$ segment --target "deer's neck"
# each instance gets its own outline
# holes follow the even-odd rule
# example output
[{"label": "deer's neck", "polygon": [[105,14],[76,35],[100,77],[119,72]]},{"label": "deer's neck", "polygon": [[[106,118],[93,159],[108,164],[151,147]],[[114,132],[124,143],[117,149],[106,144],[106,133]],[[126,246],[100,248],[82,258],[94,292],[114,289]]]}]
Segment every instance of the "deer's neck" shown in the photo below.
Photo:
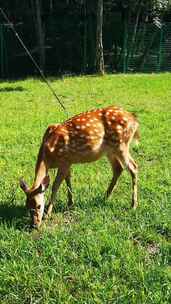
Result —
[{"label": "deer's neck", "polygon": [[47,174],[48,172],[48,168],[46,160],[44,155],[43,146],[41,146],[39,151],[37,160],[35,170],[35,176],[33,186],[33,188],[38,188],[41,183],[43,179]]}]

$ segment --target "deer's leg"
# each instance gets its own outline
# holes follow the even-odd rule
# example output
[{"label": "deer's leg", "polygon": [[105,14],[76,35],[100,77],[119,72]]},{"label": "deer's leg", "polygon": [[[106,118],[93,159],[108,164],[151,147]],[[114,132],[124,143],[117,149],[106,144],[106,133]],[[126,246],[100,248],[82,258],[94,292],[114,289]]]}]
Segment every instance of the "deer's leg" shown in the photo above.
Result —
[{"label": "deer's leg", "polygon": [[71,178],[70,171],[69,173],[66,177],[65,180],[67,185],[68,195],[68,207],[72,207],[73,203],[72,189],[71,182]]},{"label": "deer's leg", "polygon": [[55,200],[56,194],[60,186],[64,179],[68,176],[69,168],[59,168],[53,184],[52,187],[52,191],[49,204],[48,203],[47,212],[47,216],[50,216],[52,211],[54,202]]},{"label": "deer's leg", "polygon": [[129,160],[128,169],[131,175],[132,179],[132,205],[133,209],[136,209],[138,205],[137,192],[138,175],[138,167],[134,160],[130,157],[129,156]]},{"label": "deer's leg", "polygon": [[127,168],[131,175],[132,179],[132,206],[135,210],[138,205],[137,195],[137,191],[138,173],[138,167],[137,165],[131,156],[130,157],[129,150],[129,146],[127,146],[123,148],[117,156],[118,160],[121,164]]},{"label": "deer's leg", "polygon": [[106,197],[108,198],[112,192],[113,190],[114,189],[115,189],[117,185],[118,179],[120,176],[123,170],[123,166],[121,164],[116,158],[116,157],[112,155],[113,156],[109,156],[108,154],[108,158],[112,166],[113,174],[113,176],[106,193]]}]

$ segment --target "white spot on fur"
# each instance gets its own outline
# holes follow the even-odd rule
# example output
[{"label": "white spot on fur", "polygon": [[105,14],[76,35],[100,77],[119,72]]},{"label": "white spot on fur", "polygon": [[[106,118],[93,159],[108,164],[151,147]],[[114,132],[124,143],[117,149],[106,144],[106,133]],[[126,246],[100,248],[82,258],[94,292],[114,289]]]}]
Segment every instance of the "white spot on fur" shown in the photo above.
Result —
[{"label": "white spot on fur", "polygon": [[94,132],[96,133],[100,133],[101,132],[99,127],[99,130],[98,128],[94,128]]},{"label": "white spot on fur", "polygon": [[95,134],[94,133],[94,130],[90,130],[89,133],[91,135]]},{"label": "white spot on fur", "polygon": [[55,149],[55,147],[53,146],[51,147],[49,147],[50,152],[53,152]]},{"label": "white spot on fur", "polygon": [[64,136],[65,144],[68,144],[69,140],[69,136],[67,135]]},{"label": "white spot on fur", "polygon": [[122,130],[122,126],[121,125],[117,125],[116,128],[118,131],[121,130]]}]

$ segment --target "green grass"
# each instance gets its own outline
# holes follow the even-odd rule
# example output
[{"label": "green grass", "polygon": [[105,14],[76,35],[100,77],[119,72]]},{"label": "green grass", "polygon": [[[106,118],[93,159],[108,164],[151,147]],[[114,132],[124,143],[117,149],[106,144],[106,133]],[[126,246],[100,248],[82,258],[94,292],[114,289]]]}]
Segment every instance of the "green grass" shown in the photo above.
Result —
[{"label": "green grass", "polygon": [[[117,189],[108,201],[104,201],[104,194],[112,174],[109,164],[103,159],[91,164],[78,165],[74,167],[72,180],[74,192],[75,204],[74,208],[71,212],[66,211],[66,189],[64,184],[60,189],[53,216],[48,222],[44,222],[40,230],[30,232],[28,228],[29,219],[25,209],[25,197],[18,185],[18,180],[22,175],[30,186],[33,180],[35,163],[42,135],[48,124],[62,122],[66,117],[45,85],[38,80],[30,79],[22,81],[0,83],[0,217],[0,303],[7,304],[37,304],[76,303],[81,304],[108,303],[163,303],[171,303],[171,297],[171,74],[151,75],[107,75],[103,77],[85,77],[65,78],[61,80],[50,79],[54,88],[63,101],[71,115],[93,108],[116,104],[136,113],[140,121],[141,141],[140,146],[132,148],[132,154],[139,165],[139,207],[135,212],[131,208],[131,179],[128,173],[124,172]],[[53,171],[50,179],[54,177]],[[46,193],[48,198],[50,190]]]}]

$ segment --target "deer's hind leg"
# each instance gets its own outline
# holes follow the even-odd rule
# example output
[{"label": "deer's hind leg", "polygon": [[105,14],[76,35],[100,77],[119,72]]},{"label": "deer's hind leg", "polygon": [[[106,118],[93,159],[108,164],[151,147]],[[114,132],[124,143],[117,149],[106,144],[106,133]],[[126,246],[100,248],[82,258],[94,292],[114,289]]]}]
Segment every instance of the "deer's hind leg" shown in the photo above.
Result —
[{"label": "deer's hind leg", "polygon": [[70,209],[73,205],[73,200],[72,189],[71,180],[71,176],[70,171],[69,173],[66,177],[65,179],[67,187],[68,193],[68,206]]},{"label": "deer's hind leg", "polygon": [[126,167],[130,174],[132,178],[132,206],[135,210],[138,205],[137,192],[138,174],[138,167],[136,163],[130,155],[129,152],[129,144],[125,144],[121,147],[123,148],[119,150],[116,156],[118,160],[122,165],[124,167]]},{"label": "deer's hind leg", "polygon": [[117,159],[114,154],[111,154],[107,156],[110,163],[111,163],[113,174],[113,176],[106,193],[106,197],[108,198],[114,189],[116,189],[118,181],[119,178],[123,170],[123,166],[122,165]]},{"label": "deer's hind leg", "polygon": [[133,209],[136,209],[138,205],[137,191],[138,177],[138,166],[131,156],[129,156],[129,160],[128,167],[127,167],[131,175],[132,179],[132,205]]}]

